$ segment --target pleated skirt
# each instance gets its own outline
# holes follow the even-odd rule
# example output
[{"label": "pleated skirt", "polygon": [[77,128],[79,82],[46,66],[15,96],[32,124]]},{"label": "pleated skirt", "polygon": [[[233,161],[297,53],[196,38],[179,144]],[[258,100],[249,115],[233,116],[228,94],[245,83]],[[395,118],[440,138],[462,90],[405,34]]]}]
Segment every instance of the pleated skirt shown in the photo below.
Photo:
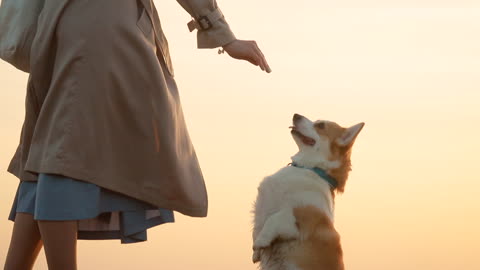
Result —
[{"label": "pleated skirt", "polygon": [[77,239],[94,240],[119,239],[122,244],[142,242],[147,240],[147,229],[166,223],[174,223],[174,214],[172,210],[162,209],[148,203],[109,190],[88,182],[52,174],[40,174],[37,182],[21,181],[18,186],[8,219],[14,221],[17,213],[29,213],[37,220],[63,221],[70,220],[77,220],[78,224]]}]

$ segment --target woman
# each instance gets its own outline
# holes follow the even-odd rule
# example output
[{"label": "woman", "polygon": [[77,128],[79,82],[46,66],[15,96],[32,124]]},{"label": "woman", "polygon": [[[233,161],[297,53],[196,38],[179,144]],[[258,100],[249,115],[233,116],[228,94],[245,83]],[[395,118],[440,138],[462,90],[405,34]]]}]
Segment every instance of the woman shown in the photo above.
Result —
[{"label": "woman", "polygon": [[[146,241],[146,229],[173,220],[173,210],[194,217],[205,217],[207,213],[207,196],[201,171],[185,123],[175,82],[166,39],[163,34],[157,12],[152,0],[47,0],[38,21],[38,29],[32,45],[30,75],[27,87],[26,116],[18,149],[9,167],[9,171],[21,179],[9,218],[15,223],[5,266],[7,270],[31,269],[40,250],[44,245],[49,269],[76,269],[76,239],[120,239],[122,244]],[[237,40],[228,25],[214,0],[177,0],[195,18],[188,24],[190,30],[197,29],[198,48],[223,48],[231,57],[248,61],[270,73],[267,61],[254,41]]]}]

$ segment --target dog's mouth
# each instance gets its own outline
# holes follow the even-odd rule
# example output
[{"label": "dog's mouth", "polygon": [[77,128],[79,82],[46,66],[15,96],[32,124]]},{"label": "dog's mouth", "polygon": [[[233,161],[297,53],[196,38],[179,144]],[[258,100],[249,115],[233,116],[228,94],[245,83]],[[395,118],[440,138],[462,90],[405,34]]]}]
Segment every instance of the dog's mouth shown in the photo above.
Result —
[{"label": "dog's mouth", "polygon": [[307,145],[311,146],[315,145],[316,141],[314,139],[303,134],[298,130],[296,126],[291,126],[289,127],[291,130],[291,134],[300,138],[303,143]]}]

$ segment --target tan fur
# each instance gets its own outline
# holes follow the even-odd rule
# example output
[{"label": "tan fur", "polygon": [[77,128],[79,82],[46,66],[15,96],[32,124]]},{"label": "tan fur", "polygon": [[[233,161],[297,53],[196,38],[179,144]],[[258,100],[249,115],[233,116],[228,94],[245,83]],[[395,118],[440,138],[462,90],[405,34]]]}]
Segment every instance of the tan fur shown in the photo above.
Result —
[{"label": "tan fur", "polygon": [[294,214],[300,234],[300,238],[298,244],[292,252],[290,259],[303,270],[344,270],[343,259],[343,254],[340,242],[340,237],[329,218],[317,208],[312,206],[294,208]]},{"label": "tan fur", "polygon": [[339,168],[333,169],[327,171],[330,175],[338,181],[337,192],[343,193],[348,177],[348,175],[351,170],[351,150],[353,142],[346,146],[342,147],[338,145],[335,141],[342,136],[346,129],[333,122],[323,121],[325,127],[321,128],[316,124],[315,127],[316,130],[319,135],[327,137],[330,143],[330,149],[331,155],[328,160],[334,161],[335,160],[340,161],[341,165]]}]

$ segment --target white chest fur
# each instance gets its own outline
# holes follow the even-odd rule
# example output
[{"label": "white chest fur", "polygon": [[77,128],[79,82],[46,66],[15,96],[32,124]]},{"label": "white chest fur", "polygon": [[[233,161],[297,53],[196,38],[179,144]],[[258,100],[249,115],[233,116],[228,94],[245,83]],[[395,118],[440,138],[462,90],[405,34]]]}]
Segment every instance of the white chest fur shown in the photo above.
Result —
[{"label": "white chest fur", "polygon": [[295,218],[293,214],[293,209],[303,206],[312,205],[316,207],[326,214],[333,221],[333,200],[328,183],[322,179],[312,171],[305,169],[287,166],[276,173],[265,178],[261,183],[258,189],[258,194],[254,209],[254,228],[253,233],[254,249],[267,247],[274,240],[278,238],[283,239],[295,239],[298,235],[298,231],[295,224]]}]

